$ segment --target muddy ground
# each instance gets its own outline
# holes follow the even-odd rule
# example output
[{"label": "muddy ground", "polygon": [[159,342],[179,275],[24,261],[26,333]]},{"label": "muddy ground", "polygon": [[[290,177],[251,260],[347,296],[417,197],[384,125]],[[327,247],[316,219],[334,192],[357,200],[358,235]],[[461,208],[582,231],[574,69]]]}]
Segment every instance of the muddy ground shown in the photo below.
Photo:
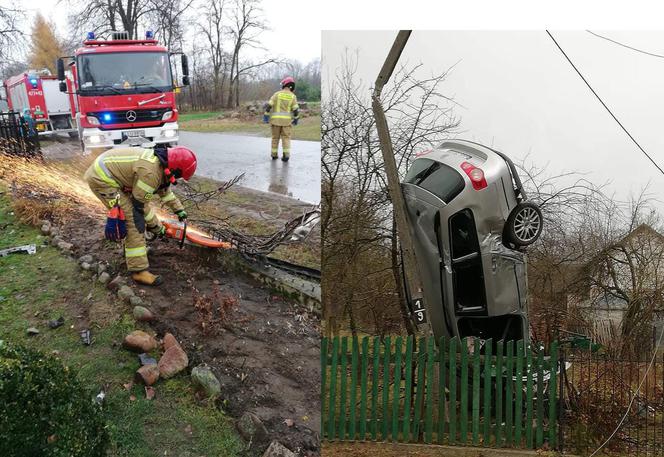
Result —
[{"label": "muddy ground", "polygon": [[[107,263],[112,277],[120,274],[158,317],[152,326],[159,337],[170,331],[175,335],[189,355],[191,368],[201,363],[209,364],[222,383],[222,396],[217,405],[233,417],[238,418],[246,411],[254,412],[260,417],[268,431],[268,438],[252,444],[248,455],[261,455],[271,439],[277,439],[301,456],[319,454],[320,395],[319,378],[319,317],[293,301],[276,295],[235,269],[235,254],[218,252],[190,246],[180,250],[175,242],[156,241],[150,245],[151,271],[164,277],[164,284],[158,288],[138,287],[129,279],[120,246],[103,240],[104,209],[100,206],[98,214],[84,211],[60,225],[62,239],[74,244],[74,256],[91,254],[98,260]],[[235,190],[243,195],[232,205],[226,205],[224,210],[233,213],[232,206],[239,205],[238,218],[261,218],[261,230],[265,230],[264,224],[279,230],[285,221],[302,213],[303,203],[255,191]],[[104,310],[83,308],[79,312],[88,320],[91,327],[106,318]],[[57,142],[52,155],[60,159],[68,157]],[[49,145],[44,154],[49,157]]]}]

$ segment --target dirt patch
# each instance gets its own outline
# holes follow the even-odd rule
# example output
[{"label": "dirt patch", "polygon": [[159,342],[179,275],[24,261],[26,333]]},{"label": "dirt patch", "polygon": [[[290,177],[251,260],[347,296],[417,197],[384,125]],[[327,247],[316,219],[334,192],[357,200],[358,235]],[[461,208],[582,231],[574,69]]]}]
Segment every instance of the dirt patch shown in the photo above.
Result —
[{"label": "dirt patch", "polygon": [[[164,278],[164,284],[158,288],[131,286],[158,317],[153,326],[159,336],[171,331],[178,339],[190,356],[190,369],[200,363],[207,363],[222,382],[222,395],[217,406],[237,419],[246,411],[254,412],[261,418],[269,433],[267,440],[252,443],[247,455],[261,455],[271,439],[277,439],[301,456],[319,455],[320,394],[319,351],[319,319],[296,303],[275,295],[250,278],[236,272],[233,266],[233,253],[222,253],[189,246],[180,250],[175,243],[158,241],[149,246],[150,270]],[[123,254],[120,245],[103,240],[104,213],[101,205],[98,212],[91,214],[83,208],[60,226],[60,237],[74,244],[74,257],[90,254],[107,265],[109,274],[127,276]],[[244,209],[237,217],[256,218],[257,214],[268,214],[268,227],[277,227],[290,218],[301,214],[301,203],[290,204],[281,198],[274,206],[279,213],[270,213],[270,205],[257,203],[254,190],[226,207],[236,206]],[[114,310],[90,308],[82,303],[79,313],[87,316],[91,326],[110,317]]]},{"label": "dirt patch", "polygon": [[472,447],[429,445],[388,443],[333,442],[324,442],[322,456],[327,457],[437,457],[441,456],[458,457],[515,457],[556,456],[556,452],[503,449],[477,448]]}]

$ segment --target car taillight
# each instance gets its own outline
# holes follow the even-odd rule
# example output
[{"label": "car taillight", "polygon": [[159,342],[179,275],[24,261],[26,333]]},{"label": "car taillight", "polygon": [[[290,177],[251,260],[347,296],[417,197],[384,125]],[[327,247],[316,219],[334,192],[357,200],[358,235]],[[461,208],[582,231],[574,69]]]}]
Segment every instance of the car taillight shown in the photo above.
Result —
[{"label": "car taillight", "polygon": [[470,179],[474,189],[479,190],[483,189],[487,187],[487,183],[482,170],[467,162],[462,162],[461,167]]}]

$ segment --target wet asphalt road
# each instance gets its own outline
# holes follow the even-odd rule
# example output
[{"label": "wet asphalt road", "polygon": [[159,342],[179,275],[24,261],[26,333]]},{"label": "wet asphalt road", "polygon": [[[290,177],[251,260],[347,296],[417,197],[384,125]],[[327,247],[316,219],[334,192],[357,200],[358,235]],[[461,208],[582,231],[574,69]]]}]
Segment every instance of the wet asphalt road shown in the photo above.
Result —
[{"label": "wet asphalt road", "polygon": [[281,194],[307,202],[318,204],[320,200],[320,142],[304,141],[291,141],[291,159],[286,164],[280,160],[270,160],[270,138],[217,133],[205,133],[180,131],[179,144],[190,148],[195,151],[198,161],[197,175],[223,181],[228,180],[244,172],[246,176],[237,184],[254,189]]}]

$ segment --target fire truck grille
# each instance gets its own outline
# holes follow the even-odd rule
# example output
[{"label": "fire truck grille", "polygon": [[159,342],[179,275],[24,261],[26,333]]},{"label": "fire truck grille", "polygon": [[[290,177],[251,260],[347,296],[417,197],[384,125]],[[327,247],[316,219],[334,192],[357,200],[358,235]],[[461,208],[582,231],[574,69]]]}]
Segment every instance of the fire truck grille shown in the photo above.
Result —
[{"label": "fire truck grille", "polygon": [[94,115],[100,122],[102,126],[106,125],[129,124],[144,122],[150,122],[161,121],[162,116],[171,108],[159,108],[157,109],[140,109],[132,110],[110,111],[90,113],[87,115]]}]

